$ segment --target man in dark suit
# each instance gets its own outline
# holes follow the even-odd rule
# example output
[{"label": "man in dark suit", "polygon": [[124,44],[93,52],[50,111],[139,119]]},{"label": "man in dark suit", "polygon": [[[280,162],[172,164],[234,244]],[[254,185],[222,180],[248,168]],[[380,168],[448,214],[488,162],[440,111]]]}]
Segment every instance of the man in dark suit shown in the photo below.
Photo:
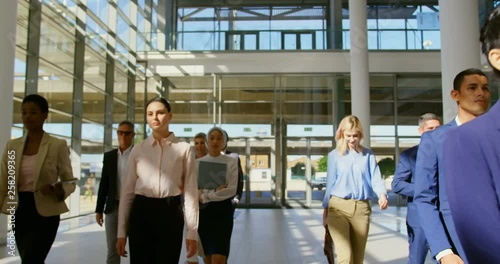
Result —
[{"label": "man in dark suit", "polygon": [[96,208],[96,221],[101,227],[103,223],[103,213],[106,214],[105,225],[107,245],[107,264],[112,264],[120,263],[120,257],[117,253],[116,248],[118,220],[118,213],[120,194],[120,189],[125,173],[126,166],[135,134],[134,129],[134,124],[129,121],[121,121],[118,127],[117,133],[119,148],[109,151],[104,154],[102,175],[99,187]]},{"label": "man in dark suit", "polygon": [[433,255],[440,263],[463,263],[464,252],[459,242],[451,216],[443,173],[443,166],[442,162],[443,154],[442,144],[449,130],[471,120],[484,113],[488,109],[490,97],[489,85],[486,76],[480,69],[468,69],[461,72],[455,77],[451,94],[452,99],[458,103],[458,113],[455,119],[448,123],[422,135],[417,154],[414,201],[417,207],[420,222]]},{"label": "man in dark suit", "polygon": [[[443,145],[443,160],[445,175],[445,179],[450,207],[457,234],[465,252],[465,257],[468,263],[500,263],[500,255],[498,251],[500,247],[500,116],[500,103],[496,102],[489,112],[454,130],[450,131]],[[497,7],[484,22],[481,31],[482,50],[496,74],[500,78],[500,7]]]},{"label": "man in dark suit", "polygon": [[[409,259],[408,263],[413,264],[424,264],[428,250],[428,244],[426,240],[425,235],[421,227],[417,211],[416,206],[413,202],[415,179],[415,167],[417,155],[418,145],[417,145],[402,152],[400,155],[399,161],[395,171],[394,178],[392,182],[392,188],[393,192],[407,197],[407,212],[406,221],[409,246]],[[430,113],[426,113],[419,118],[418,123],[419,127],[418,130],[420,134],[434,129],[440,126],[440,121],[436,114]]]}]

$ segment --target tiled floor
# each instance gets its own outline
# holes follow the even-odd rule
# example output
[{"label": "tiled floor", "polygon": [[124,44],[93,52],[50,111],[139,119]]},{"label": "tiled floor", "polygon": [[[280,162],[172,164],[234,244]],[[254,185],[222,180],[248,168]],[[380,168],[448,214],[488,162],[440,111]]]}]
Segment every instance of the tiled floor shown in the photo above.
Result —
[{"label": "tiled floor", "polygon": [[[323,240],[324,230],[321,225],[322,217],[322,209],[303,209],[298,207],[294,209],[237,209],[235,217],[235,222],[231,244],[231,252],[228,262],[241,264],[282,263],[300,264],[307,263],[326,263],[326,259],[323,254]],[[63,221],[55,242],[46,262],[47,264],[105,263],[105,254],[106,250],[104,230],[93,222],[93,215],[70,221]],[[366,253],[365,263],[370,264],[380,263],[399,264],[407,263],[407,250],[405,219],[406,208],[391,207],[385,211],[380,211],[378,207],[374,207]],[[19,257],[10,257],[6,254],[7,250],[4,246],[0,251],[0,263],[20,263]],[[130,263],[124,257],[122,263]],[[179,263],[184,263],[184,259]],[[186,255],[183,251],[182,256]],[[428,263],[432,263],[429,259]]]}]

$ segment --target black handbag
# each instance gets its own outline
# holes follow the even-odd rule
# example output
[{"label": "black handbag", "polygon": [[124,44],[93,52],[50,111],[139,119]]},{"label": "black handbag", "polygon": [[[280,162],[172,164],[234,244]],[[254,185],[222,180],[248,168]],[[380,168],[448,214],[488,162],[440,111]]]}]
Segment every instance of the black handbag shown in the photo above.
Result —
[{"label": "black handbag", "polygon": [[334,262],[334,257],[333,242],[332,238],[330,234],[327,226],[325,226],[325,230],[324,247],[324,253],[327,258],[329,264],[333,264]]}]

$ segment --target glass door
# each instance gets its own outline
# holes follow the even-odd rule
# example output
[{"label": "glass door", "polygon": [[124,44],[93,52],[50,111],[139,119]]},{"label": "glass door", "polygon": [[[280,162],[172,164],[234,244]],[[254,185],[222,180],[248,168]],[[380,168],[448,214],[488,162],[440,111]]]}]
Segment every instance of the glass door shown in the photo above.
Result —
[{"label": "glass door", "polygon": [[250,31],[231,31],[226,33],[225,44],[226,50],[259,50],[259,33]]},{"label": "glass door", "polygon": [[221,127],[227,131],[230,138],[228,149],[239,154],[245,176],[244,192],[239,206],[246,207],[274,207],[279,203],[276,198],[276,153],[275,149],[276,139],[276,102],[275,75],[258,76],[238,75],[219,76],[220,90],[220,111],[219,120]]},{"label": "glass door", "polygon": [[286,176],[286,189],[285,191],[288,204],[293,203],[297,204],[303,207],[320,207],[326,188],[326,164],[328,152],[332,150],[333,146],[332,142],[332,138],[313,138],[303,137],[301,138],[287,138],[286,143],[286,163],[287,167]]},{"label": "glass door", "polygon": [[337,106],[334,101],[337,84],[335,76],[327,75],[283,75],[280,79],[281,128],[283,140],[283,153],[281,158],[283,175],[283,181],[282,190],[284,205],[303,207],[320,206],[320,202],[323,197],[322,181],[326,175],[326,166],[320,166],[320,161],[324,163],[324,158],[333,147],[333,138],[336,122]]},{"label": "glass door", "polygon": [[246,175],[245,180],[244,191],[242,199],[242,205],[256,207],[262,206],[266,207],[270,206],[273,207],[276,203],[276,177],[275,173],[276,169],[274,159],[275,161],[274,148],[274,138],[248,138],[245,140],[246,144],[245,160],[242,164]]},{"label": "glass door", "polygon": [[282,32],[281,36],[282,50],[312,50],[316,48],[316,40],[314,31],[296,31],[290,32],[286,31]]}]

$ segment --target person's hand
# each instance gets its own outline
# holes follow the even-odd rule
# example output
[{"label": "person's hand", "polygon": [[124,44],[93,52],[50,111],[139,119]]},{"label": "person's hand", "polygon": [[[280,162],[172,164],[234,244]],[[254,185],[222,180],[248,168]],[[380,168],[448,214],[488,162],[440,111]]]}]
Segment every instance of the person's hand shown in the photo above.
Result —
[{"label": "person's hand", "polygon": [[122,256],[123,257],[127,257],[127,251],[125,250],[126,242],[126,238],[118,238],[117,241],[116,247],[118,255]]},{"label": "person's hand", "polygon": [[388,205],[388,203],[387,196],[385,194],[381,194],[378,201],[379,206],[381,210],[383,210],[387,209]]},{"label": "person's hand", "polygon": [[96,221],[102,228],[103,220],[103,214],[101,213],[96,213],[95,219],[96,217]]},{"label": "person's hand", "polygon": [[202,190],[198,190],[198,193],[199,203],[203,203],[203,197],[204,191]]},{"label": "person's hand", "polygon": [[227,188],[227,185],[222,185],[218,187],[215,191],[218,191],[222,189]]},{"label": "person's hand", "polygon": [[325,228],[328,224],[327,219],[328,209],[326,208],[324,208],[323,215],[323,226],[325,226]]},{"label": "person's hand", "polygon": [[42,187],[38,190],[44,195],[49,195],[54,193],[55,191],[55,190],[54,186],[50,184],[48,184],[41,186]]},{"label": "person's hand", "polygon": [[189,258],[195,255],[195,254],[198,250],[198,240],[186,239],[186,244],[187,258]]},{"label": "person's hand", "polygon": [[445,256],[440,259],[440,263],[443,264],[464,264],[463,260],[457,255],[452,253],[452,254],[445,255]]}]

